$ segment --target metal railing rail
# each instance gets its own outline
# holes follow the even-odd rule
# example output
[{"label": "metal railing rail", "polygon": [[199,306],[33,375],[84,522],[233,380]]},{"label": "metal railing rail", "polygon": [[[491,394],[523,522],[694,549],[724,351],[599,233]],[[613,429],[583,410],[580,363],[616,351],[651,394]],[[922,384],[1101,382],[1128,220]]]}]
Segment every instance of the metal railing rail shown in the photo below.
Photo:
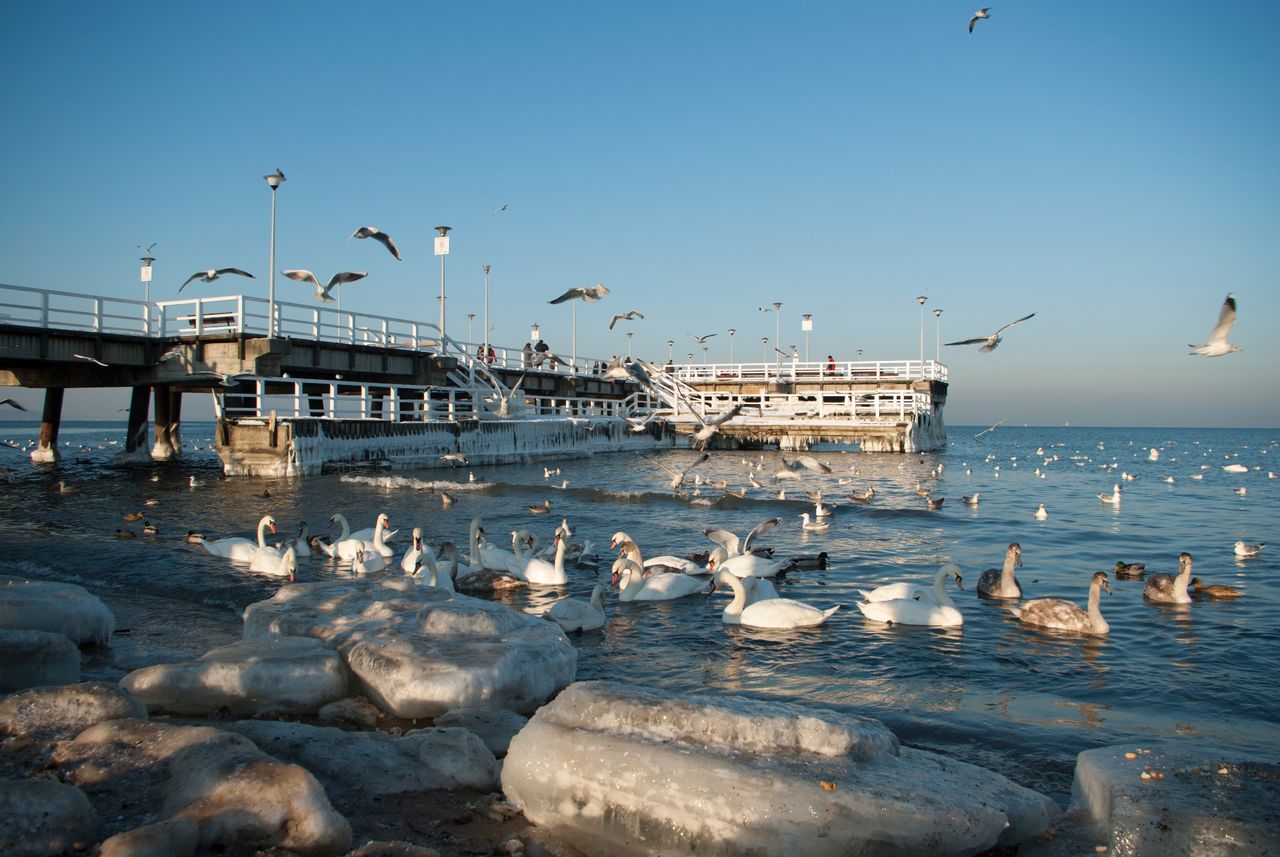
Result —
[{"label": "metal railing rail", "polygon": [[[781,422],[899,422],[911,420],[918,414],[929,412],[932,404],[930,394],[898,389],[878,389],[873,391],[840,390],[812,394],[780,393],[744,394],[740,393],[706,393],[699,396],[699,403],[707,412],[722,412],[741,403],[742,409],[734,423]],[[665,418],[677,424],[693,424],[699,421],[687,410],[672,413]]]},{"label": "metal railing rail", "polygon": [[833,365],[826,362],[740,363],[667,366],[666,372],[687,383],[704,383],[718,381],[831,381],[835,382],[892,380],[899,381],[934,380],[947,382],[948,372],[946,365],[930,360],[895,360],[891,361],[851,361],[837,362]]}]

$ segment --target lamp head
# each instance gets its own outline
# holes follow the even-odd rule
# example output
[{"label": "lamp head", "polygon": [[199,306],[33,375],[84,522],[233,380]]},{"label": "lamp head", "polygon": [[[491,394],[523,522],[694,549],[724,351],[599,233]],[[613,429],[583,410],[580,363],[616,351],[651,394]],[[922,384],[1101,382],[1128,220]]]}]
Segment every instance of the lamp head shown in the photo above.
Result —
[{"label": "lamp head", "polygon": [[490,272],[490,265],[487,264],[482,266],[483,272],[484,274],[488,275]]},{"label": "lamp head", "polygon": [[922,295],[917,297],[917,300],[922,307],[927,302],[927,296]]},{"label": "lamp head", "polygon": [[277,170],[273,173],[263,177],[267,182],[273,191],[274,191],[286,180],[284,175],[278,167]]},{"label": "lamp head", "polygon": [[145,256],[140,258],[145,267],[150,267],[155,260],[155,257],[149,256]]},{"label": "lamp head", "polygon": [[451,231],[452,227],[446,226],[437,226],[433,228],[435,228],[439,233],[441,237],[445,237],[449,231]]},{"label": "lamp head", "polygon": [[936,308],[932,311],[936,318],[940,318],[941,314],[942,314],[942,310],[938,308]]}]

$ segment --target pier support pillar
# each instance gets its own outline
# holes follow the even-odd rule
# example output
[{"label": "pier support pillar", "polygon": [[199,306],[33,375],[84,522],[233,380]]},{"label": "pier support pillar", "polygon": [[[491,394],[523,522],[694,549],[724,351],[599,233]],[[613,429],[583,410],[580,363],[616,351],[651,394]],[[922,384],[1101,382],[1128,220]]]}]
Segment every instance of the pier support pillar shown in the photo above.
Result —
[{"label": "pier support pillar", "polygon": [[143,458],[148,456],[147,444],[148,438],[148,420],[150,396],[150,388],[146,386],[134,386],[131,391],[131,395],[125,451],[126,458]]},{"label": "pier support pillar", "polygon": [[57,445],[64,394],[64,388],[51,387],[46,389],[38,444],[31,454],[32,461],[36,463],[56,463],[60,457],[57,450]]},{"label": "pier support pillar", "polygon": [[175,388],[170,391],[170,405],[168,437],[174,457],[181,457],[181,427],[182,389]]},{"label": "pier support pillar", "polygon": [[154,385],[155,433],[155,441],[151,454],[154,461],[170,461],[174,456],[174,450],[169,439],[169,430],[171,423],[171,398],[169,385]]}]

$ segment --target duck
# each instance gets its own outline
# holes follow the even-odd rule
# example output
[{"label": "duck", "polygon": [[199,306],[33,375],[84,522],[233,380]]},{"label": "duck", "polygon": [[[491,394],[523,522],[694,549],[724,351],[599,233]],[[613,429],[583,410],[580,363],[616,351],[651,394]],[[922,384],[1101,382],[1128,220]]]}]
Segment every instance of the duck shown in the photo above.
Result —
[{"label": "duck", "polygon": [[960,568],[952,563],[947,563],[939,570],[932,597],[918,596],[885,600],[859,602],[855,605],[866,618],[883,623],[935,627],[960,627],[964,621],[963,615],[951,600],[945,589],[945,579],[949,576],[954,577],[957,587],[963,591],[963,582]]},{"label": "duck", "polygon": [[1117,560],[1114,567],[1114,573],[1117,579],[1142,579],[1145,573],[1145,564],[1141,563],[1125,563]]},{"label": "duck", "polygon": [[[385,544],[385,533],[390,523],[387,513],[379,513],[371,540],[361,538],[363,531],[340,539],[332,544],[322,546],[322,550],[326,555],[344,560],[354,559],[357,552],[362,550],[366,556],[365,560],[371,572],[386,566],[385,561],[393,556],[393,550]],[[336,514],[331,520],[339,519],[345,532],[349,530],[344,518]],[[375,554],[383,560],[379,565],[373,558]]]},{"label": "duck", "polygon": [[273,561],[265,561],[257,562],[251,567],[251,571],[258,573],[276,577],[285,577],[291,582],[295,581],[298,562],[296,549],[295,545],[290,545]]},{"label": "duck", "polygon": [[401,570],[406,574],[414,575],[418,573],[424,554],[421,528],[414,528],[412,532],[412,544],[401,559]]},{"label": "duck", "polygon": [[1007,549],[1002,569],[988,569],[982,573],[976,587],[977,594],[981,597],[1000,599],[1016,599],[1022,597],[1022,591],[1013,569],[1022,565],[1022,550],[1019,543],[1010,543]]},{"label": "duck", "polygon": [[611,585],[621,582],[622,586],[619,595],[620,601],[649,601],[672,600],[702,592],[705,588],[703,582],[689,575],[664,573],[645,578],[642,568],[629,558],[624,556],[619,558],[613,563]]},{"label": "duck", "polygon": [[1047,520],[1049,516],[1045,504],[1041,503],[1038,507],[1033,516],[1038,520]]},{"label": "duck", "polygon": [[144,521],[143,528],[143,534],[153,536],[159,534],[158,526],[152,523]]},{"label": "duck", "polygon": [[1190,582],[1192,566],[1192,555],[1183,551],[1179,556],[1179,570],[1177,575],[1158,574],[1146,579],[1143,596],[1148,600],[1167,603],[1189,603],[1191,600],[1188,588]]},{"label": "duck", "polygon": [[979,506],[980,492],[970,495],[962,495],[962,503],[969,506]]},{"label": "duck", "polygon": [[1234,552],[1237,557],[1247,558],[1257,556],[1267,543],[1248,543],[1242,540],[1237,540],[1234,545]]},{"label": "duck", "polygon": [[1190,592],[1195,596],[1216,599],[1232,599],[1241,597],[1243,593],[1235,587],[1224,585],[1204,585],[1199,577],[1194,577],[1190,582]]},{"label": "duck", "polygon": [[581,632],[600,629],[605,624],[606,618],[604,607],[604,585],[596,584],[591,594],[589,603],[573,598],[566,598],[557,602],[543,615],[560,626],[565,633]]},{"label": "duck", "polygon": [[187,543],[192,544],[202,544],[205,538],[203,534],[193,530],[189,530],[186,536]]},{"label": "duck", "polygon": [[790,558],[786,571],[799,570],[824,570],[828,567],[829,559],[827,552],[823,551],[815,555],[803,555]]},{"label": "duck", "polygon": [[145,519],[145,514],[141,512],[130,512],[123,514],[122,519],[127,522],[136,522]]},{"label": "duck", "polygon": [[268,528],[273,535],[276,531],[276,523],[272,515],[267,514],[260,519],[257,529],[257,542],[241,537],[230,537],[217,540],[211,542],[201,537],[200,542],[208,552],[212,555],[240,562],[252,562],[258,551],[273,551],[264,540]]},{"label": "duck", "polygon": [[527,508],[530,514],[535,515],[540,515],[549,514],[551,510],[551,504],[550,500],[545,500],[542,504],[538,505],[528,506]]},{"label": "duck", "polygon": [[749,603],[747,587],[738,577],[726,571],[721,571],[713,577],[712,587],[722,583],[733,590],[733,600],[722,612],[721,616],[723,624],[737,624],[753,628],[783,630],[821,625],[840,609],[840,605],[824,610],[797,600],[774,597],[759,598]]},{"label": "duck", "polygon": [[128,529],[118,528],[115,532],[115,536],[117,539],[126,540],[136,539],[136,533]]},{"label": "duck", "polygon": [[959,582],[959,568],[949,563],[941,566],[935,575],[933,585],[927,588],[919,584],[903,582],[886,584],[870,591],[858,590],[864,601],[869,602],[921,598],[943,604],[940,598],[946,598],[946,581],[954,576]]},{"label": "duck", "polygon": [[830,528],[830,520],[814,520],[811,523],[809,513],[801,513],[802,520],[802,529],[807,532],[827,532]]},{"label": "duck", "polygon": [[1087,609],[1081,609],[1077,604],[1063,599],[1047,598],[1025,602],[1020,608],[1010,608],[1013,614],[1021,623],[1049,629],[1096,635],[1109,634],[1109,626],[1099,610],[1100,591],[1104,590],[1110,595],[1111,589],[1106,572],[1100,571],[1092,575],[1088,599]]},{"label": "duck", "polygon": [[[531,584],[545,586],[561,586],[567,583],[567,576],[564,569],[564,560],[567,536],[563,528],[557,527],[553,536],[553,544],[555,548],[555,561],[549,562],[537,557],[533,557],[524,562],[517,576]],[[513,535],[513,549],[516,553],[518,564],[522,559],[519,546],[523,542],[527,544],[530,537],[529,531],[521,530]]]},{"label": "duck", "polygon": [[1106,493],[1099,493],[1097,496],[1102,503],[1115,505],[1119,505],[1121,501],[1121,492],[1120,487],[1117,482],[1113,487],[1113,491],[1110,494]]}]

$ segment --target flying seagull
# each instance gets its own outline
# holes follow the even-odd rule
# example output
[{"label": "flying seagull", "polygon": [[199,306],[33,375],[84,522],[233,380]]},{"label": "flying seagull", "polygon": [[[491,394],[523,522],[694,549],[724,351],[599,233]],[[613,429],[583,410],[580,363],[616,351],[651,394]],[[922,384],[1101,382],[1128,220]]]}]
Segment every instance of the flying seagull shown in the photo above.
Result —
[{"label": "flying seagull", "polygon": [[510,203],[504,203],[501,205],[492,212],[493,216],[508,209]]},{"label": "flying seagull", "polygon": [[108,367],[108,364],[93,357],[84,355],[75,352],[72,357],[79,359],[84,360],[105,368]]},{"label": "flying seagull", "polygon": [[202,372],[192,373],[191,377],[207,377],[212,379],[216,379],[216,383],[220,386],[229,388],[238,386],[238,382],[234,376],[229,375],[212,371],[200,371]]},{"label": "flying seagull", "polygon": [[372,226],[362,226],[353,233],[349,238],[365,239],[372,238],[384,245],[389,252],[398,260],[401,260],[401,256],[392,238],[387,234]]},{"label": "flying seagull", "polygon": [[990,7],[982,7],[975,13],[969,22],[969,32],[972,33],[976,22],[990,18]]},{"label": "flying seagull", "polygon": [[1001,327],[989,336],[981,337],[946,343],[947,346],[977,344],[983,342],[983,346],[979,349],[979,353],[987,353],[992,351],[999,345],[1002,340],[1000,333],[1012,326],[1034,317],[1035,312]]},{"label": "flying seagull", "polygon": [[311,271],[303,269],[283,270],[282,274],[292,280],[312,283],[315,287],[314,299],[323,302],[335,302],[330,291],[336,286],[359,280],[367,276],[367,272],[340,272],[333,275],[327,285],[321,286],[320,282]]},{"label": "flying seagull", "polygon": [[1007,420],[1003,419],[988,428],[974,435],[975,439],[987,433],[994,431],[998,427],[1003,424]]},{"label": "flying seagull", "polygon": [[738,416],[743,408],[743,403],[738,403],[722,414],[710,419],[704,419],[694,410],[693,416],[701,423],[701,427],[693,434],[694,441],[698,448],[705,449],[708,442],[719,430],[721,426]]},{"label": "flying seagull", "polygon": [[1222,305],[1217,322],[1209,335],[1208,343],[1199,346],[1191,345],[1191,355],[1196,355],[1210,357],[1220,356],[1242,350],[1238,346],[1228,343],[1227,338],[1236,319],[1237,309],[1234,294],[1228,293]]},{"label": "flying seagull", "polygon": [[7,405],[21,411],[28,411],[23,405],[11,398],[7,398],[0,401],[0,405]]},{"label": "flying seagull", "polygon": [[232,267],[214,269],[198,272],[190,276],[178,289],[179,294],[188,284],[197,279],[202,279],[206,282],[212,282],[221,276],[230,274],[242,276],[249,278],[256,278],[252,274],[240,269]]},{"label": "flying seagull", "polygon": [[145,254],[150,255],[152,252],[154,247],[158,245],[158,241],[153,243],[145,246],[140,244],[136,245],[139,249],[141,249]]},{"label": "flying seagull", "polygon": [[689,335],[697,342],[700,344],[705,344],[708,339],[713,337],[717,335],[716,333],[713,333],[701,336],[695,335],[690,333]]},{"label": "flying seagull", "polygon": [[571,300],[580,298],[588,302],[595,302],[600,300],[611,291],[599,283],[589,287],[571,288],[559,297],[547,302],[551,304],[559,304]]},{"label": "flying seagull", "polygon": [[618,314],[613,316],[609,325],[609,329],[612,330],[617,322],[621,320],[625,320],[644,319],[644,316],[636,310],[632,309],[623,314]]}]

